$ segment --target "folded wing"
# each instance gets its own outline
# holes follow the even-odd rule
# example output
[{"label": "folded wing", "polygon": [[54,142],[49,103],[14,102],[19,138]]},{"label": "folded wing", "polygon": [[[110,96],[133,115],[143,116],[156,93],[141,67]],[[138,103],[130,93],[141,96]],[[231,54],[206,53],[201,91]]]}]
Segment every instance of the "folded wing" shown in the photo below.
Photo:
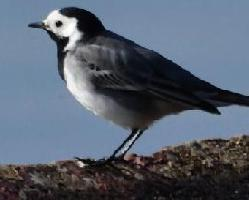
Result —
[{"label": "folded wing", "polygon": [[216,114],[220,114],[217,108],[213,104],[206,100],[205,95],[203,96],[204,98],[197,94],[204,91],[207,93],[215,93],[217,88],[208,83],[197,78],[190,73],[174,63],[166,59],[154,52],[141,47],[131,42],[126,42],[122,39],[118,38],[114,39],[109,37],[102,37],[89,44],[81,46],[78,52],[78,56],[85,60],[92,69],[92,76],[91,80],[97,89],[104,89],[128,91],[135,91],[147,94],[154,98],[174,102],[188,106],[193,109],[199,109]]}]

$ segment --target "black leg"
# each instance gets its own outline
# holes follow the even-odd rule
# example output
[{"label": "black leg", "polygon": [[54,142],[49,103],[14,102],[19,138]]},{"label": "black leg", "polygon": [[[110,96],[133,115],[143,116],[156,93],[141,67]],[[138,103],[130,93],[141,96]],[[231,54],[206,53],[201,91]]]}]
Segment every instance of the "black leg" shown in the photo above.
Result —
[{"label": "black leg", "polygon": [[[115,159],[116,155],[121,151],[121,156],[124,156],[130,149],[139,137],[143,134],[144,130],[133,129],[131,133],[123,142],[113,153],[108,159],[101,159],[96,161],[89,159],[83,159],[76,157],[75,158],[75,159],[84,163],[85,164],[92,166],[102,166],[102,165],[107,163]],[[126,146],[127,142],[129,144]]]},{"label": "black leg", "polygon": [[118,152],[124,148],[127,143],[128,142],[132,139],[133,139],[136,134],[137,134],[138,130],[139,129],[133,129],[131,133],[123,142],[113,153],[109,158],[108,160],[113,160],[118,153]]},{"label": "black leg", "polygon": [[143,133],[145,131],[141,130],[136,134],[135,134],[131,141],[133,141],[129,144],[128,145],[124,150],[121,155],[123,156],[121,157],[125,156],[125,155],[131,148],[138,139]]}]

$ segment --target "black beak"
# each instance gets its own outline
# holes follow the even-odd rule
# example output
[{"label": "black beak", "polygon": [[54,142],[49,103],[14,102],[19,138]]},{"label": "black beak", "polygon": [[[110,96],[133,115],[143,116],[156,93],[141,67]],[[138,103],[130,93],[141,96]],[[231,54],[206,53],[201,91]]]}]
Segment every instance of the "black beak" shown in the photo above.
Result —
[{"label": "black beak", "polygon": [[46,30],[46,24],[45,26],[44,22],[34,22],[36,23],[31,23],[27,26],[29,27],[32,28],[37,28]]}]

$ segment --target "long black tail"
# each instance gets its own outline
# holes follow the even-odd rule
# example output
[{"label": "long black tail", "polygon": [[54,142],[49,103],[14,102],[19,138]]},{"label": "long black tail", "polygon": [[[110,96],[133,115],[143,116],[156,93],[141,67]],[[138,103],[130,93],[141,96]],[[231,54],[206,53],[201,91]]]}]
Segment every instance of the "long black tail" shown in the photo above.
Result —
[{"label": "long black tail", "polygon": [[215,95],[210,98],[211,102],[219,107],[220,106],[238,105],[243,106],[249,106],[249,96],[244,95],[237,93],[232,92],[227,90],[223,90],[216,95]]}]

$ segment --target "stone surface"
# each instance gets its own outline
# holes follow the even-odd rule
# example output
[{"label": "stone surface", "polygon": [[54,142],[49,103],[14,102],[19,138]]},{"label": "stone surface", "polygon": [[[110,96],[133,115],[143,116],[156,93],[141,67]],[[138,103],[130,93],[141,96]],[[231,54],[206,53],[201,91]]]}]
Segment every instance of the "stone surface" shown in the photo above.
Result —
[{"label": "stone surface", "polygon": [[0,200],[48,200],[57,199],[61,200],[98,199],[114,199],[169,200],[209,200],[230,199],[249,200],[249,136],[232,137],[230,140],[216,139],[199,141],[195,141],[178,146],[172,147],[166,147],[150,156],[129,155],[122,161],[116,161],[109,165],[89,167],[84,167],[74,160],[63,161],[59,161],[54,164],[20,165],[4,165],[0,166]]}]

